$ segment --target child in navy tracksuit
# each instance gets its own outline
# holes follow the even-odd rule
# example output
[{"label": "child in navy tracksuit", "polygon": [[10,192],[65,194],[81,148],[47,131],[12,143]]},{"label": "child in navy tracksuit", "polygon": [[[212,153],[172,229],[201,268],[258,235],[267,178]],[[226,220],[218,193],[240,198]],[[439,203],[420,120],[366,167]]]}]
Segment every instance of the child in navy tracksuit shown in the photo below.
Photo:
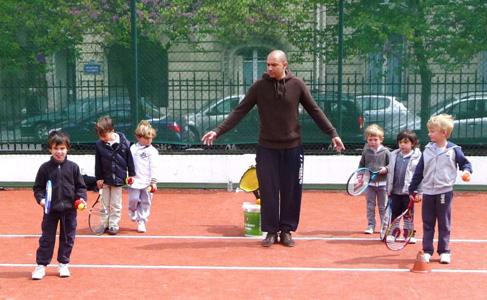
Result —
[{"label": "child in navy tracksuit", "polygon": [[119,231],[119,224],[121,216],[122,204],[122,186],[126,183],[127,175],[127,171],[129,177],[135,176],[135,172],[133,160],[130,150],[130,143],[122,132],[115,132],[112,120],[109,116],[103,116],[98,121],[96,125],[96,129],[99,139],[96,143],[95,148],[95,176],[97,180],[97,185],[99,189],[103,189],[102,204],[108,213],[101,218],[109,235],[116,235]]},{"label": "child in navy tracksuit", "polygon": [[[440,263],[447,264],[451,262],[451,257],[449,245],[451,228],[451,209],[453,194],[452,190],[457,176],[457,166],[463,172],[462,179],[468,181],[472,172],[472,167],[470,163],[466,158],[460,146],[455,145],[447,140],[450,136],[454,126],[452,117],[445,114],[431,117],[427,124],[431,142],[426,145],[420,160],[413,176],[409,189],[409,194],[418,202],[422,200],[423,238],[423,250],[425,254],[425,259],[428,263],[434,252],[433,240],[435,231],[435,224],[438,220],[438,247],[437,251],[440,256]],[[417,193],[418,186],[421,182],[423,195]]]},{"label": "child in navy tracksuit", "polygon": [[36,253],[36,259],[37,265],[32,275],[32,279],[39,280],[45,276],[45,268],[51,261],[54,249],[58,223],[60,223],[59,246],[57,259],[59,263],[59,273],[60,277],[69,277],[70,273],[67,265],[70,260],[70,255],[74,244],[77,221],[77,211],[75,207],[75,201],[79,199],[82,201],[87,197],[85,184],[79,168],[77,164],[67,159],[67,153],[70,147],[70,142],[69,138],[65,133],[58,131],[54,131],[50,133],[48,140],[48,147],[52,156],[50,160],[42,164],[38,171],[33,188],[35,198],[38,204],[44,207],[46,204],[46,184],[50,180],[52,184],[52,198],[50,207],[50,211],[44,213],[42,223],[42,235],[39,240],[39,246]]}]

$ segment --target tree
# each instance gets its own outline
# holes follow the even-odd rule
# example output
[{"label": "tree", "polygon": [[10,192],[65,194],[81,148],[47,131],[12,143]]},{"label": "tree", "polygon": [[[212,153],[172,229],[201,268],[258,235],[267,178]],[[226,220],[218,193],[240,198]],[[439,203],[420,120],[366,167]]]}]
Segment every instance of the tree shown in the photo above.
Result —
[{"label": "tree", "polygon": [[0,4],[0,41],[0,68],[4,77],[19,76],[26,69],[32,69],[38,74],[42,74],[45,70],[46,57],[58,51],[73,48],[78,43],[82,41],[82,37],[85,27],[71,12],[70,0],[34,0],[30,1],[2,0]]},{"label": "tree", "polygon": [[[349,57],[358,56],[363,56],[370,53],[385,51],[393,52],[397,50],[391,43],[391,39],[400,36],[405,42],[407,49],[403,57],[403,67],[418,73],[421,80],[421,115],[423,131],[430,115],[431,97],[432,65],[440,65],[447,69],[452,69],[470,60],[481,51],[487,50],[487,3],[483,0],[450,0],[446,1],[432,0],[379,0],[377,1],[345,1],[345,24],[346,32],[344,44],[345,56]],[[329,60],[337,58],[336,47],[337,25],[328,26],[317,35],[321,44],[326,46],[320,50]],[[325,6],[336,13],[337,0],[310,0]],[[308,41],[304,43],[309,50],[314,45]]]}]

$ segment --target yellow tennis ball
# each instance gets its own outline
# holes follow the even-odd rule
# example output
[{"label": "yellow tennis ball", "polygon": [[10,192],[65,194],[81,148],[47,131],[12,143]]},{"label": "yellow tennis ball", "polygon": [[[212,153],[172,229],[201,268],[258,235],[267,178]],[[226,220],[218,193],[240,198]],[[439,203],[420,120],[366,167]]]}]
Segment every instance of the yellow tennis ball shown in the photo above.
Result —
[{"label": "yellow tennis ball", "polygon": [[85,204],[81,203],[78,205],[78,210],[84,210],[86,208]]}]

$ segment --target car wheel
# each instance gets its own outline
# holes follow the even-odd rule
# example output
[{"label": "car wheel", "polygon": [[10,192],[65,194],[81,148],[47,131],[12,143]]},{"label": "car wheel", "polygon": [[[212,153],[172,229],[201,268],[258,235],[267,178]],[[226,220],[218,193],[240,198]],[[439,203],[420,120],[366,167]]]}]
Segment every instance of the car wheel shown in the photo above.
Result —
[{"label": "car wheel", "polygon": [[40,139],[38,140],[43,140],[47,139],[49,132],[49,128],[47,125],[47,124],[42,123],[37,125],[36,124],[35,130],[36,138]]},{"label": "car wheel", "polygon": [[197,129],[191,126],[187,132],[187,142],[191,144],[196,144],[200,143],[200,135]]}]

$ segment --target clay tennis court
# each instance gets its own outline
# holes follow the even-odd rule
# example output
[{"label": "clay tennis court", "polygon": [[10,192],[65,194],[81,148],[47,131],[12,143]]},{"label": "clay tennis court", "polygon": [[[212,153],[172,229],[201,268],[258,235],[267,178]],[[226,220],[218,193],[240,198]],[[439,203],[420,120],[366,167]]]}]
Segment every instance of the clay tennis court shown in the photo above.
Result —
[{"label": "clay tennis court", "polygon": [[[291,249],[278,244],[267,249],[260,246],[260,238],[244,238],[242,202],[254,200],[252,194],[229,192],[218,190],[160,190],[155,195],[147,234],[136,233],[136,225],[128,220],[126,209],[127,195],[124,191],[124,204],[120,234],[116,236],[94,236],[89,232],[86,211],[78,214],[78,233],[70,262],[71,277],[64,279],[57,276],[56,253],[44,279],[36,282],[30,279],[35,263],[35,252],[38,245],[42,212],[35,202],[30,189],[0,191],[0,299],[70,298],[113,299],[321,299],[329,298],[344,299],[386,298],[439,299],[485,299],[487,292],[487,218],[487,194],[476,192],[457,192],[454,199],[452,218],[452,264],[440,265],[437,253],[432,258],[430,274],[410,273],[421,244],[422,231],[419,206],[417,206],[415,225],[418,231],[418,244],[408,246],[400,252],[390,252],[378,238],[378,234],[370,235],[361,234],[366,225],[364,197],[348,197],[344,192],[304,191],[300,226],[295,236],[297,246]],[[91,204],[97,196],[90,191]]]}]

